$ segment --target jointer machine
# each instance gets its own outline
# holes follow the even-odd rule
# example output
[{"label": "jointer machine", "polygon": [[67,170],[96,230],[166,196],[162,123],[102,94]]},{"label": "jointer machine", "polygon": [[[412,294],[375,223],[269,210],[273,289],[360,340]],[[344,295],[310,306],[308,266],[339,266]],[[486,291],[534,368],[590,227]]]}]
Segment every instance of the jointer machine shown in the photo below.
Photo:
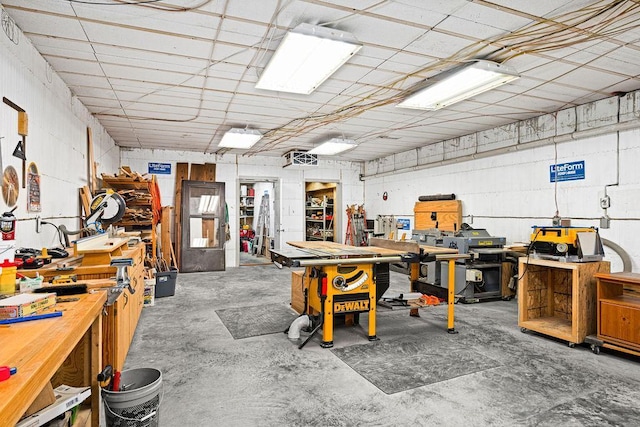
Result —
[{"label": "jointer machine", "polygon": [[[297,329],[297,339],[301,329],[311,330],[310,335],[299,345],[300,349],[322,328],[321,346],[325,348],[333,347],[333,331],[336,317],[353,314],[357,320],[360,313],[368,313],[368,340],[376,341],[376,308],[377,302],[389,287],[389,263],[405,262],[415,266],[415,271],[419,270],[419,263],[435,259],[434,255],[423,252],[415,242],[405,243],[373,238],[370,243],[372,246],[358,247],[323,241],[287,242],[292,248],[271,251],[271,258],[274,263],[283,266],[305,268],[304,278],[306,282],[304,312],[289,328],[289,337],[292,338],[291,329]],[[453,301],[449,313],[449,332],[454,333],[453,324]]]}]

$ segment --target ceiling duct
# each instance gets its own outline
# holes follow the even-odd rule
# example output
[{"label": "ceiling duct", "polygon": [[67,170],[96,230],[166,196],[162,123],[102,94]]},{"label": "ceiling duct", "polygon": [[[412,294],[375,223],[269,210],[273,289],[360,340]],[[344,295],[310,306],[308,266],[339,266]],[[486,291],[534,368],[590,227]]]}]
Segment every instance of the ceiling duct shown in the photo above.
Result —
[{"label": "ceiling duct", "polygon": [[299,166],[318,166],[318,156],[315,154],[310,154],[305,151],[290,151],[283,156],[285,160],[285,164],[283,167],[298,165]]}]

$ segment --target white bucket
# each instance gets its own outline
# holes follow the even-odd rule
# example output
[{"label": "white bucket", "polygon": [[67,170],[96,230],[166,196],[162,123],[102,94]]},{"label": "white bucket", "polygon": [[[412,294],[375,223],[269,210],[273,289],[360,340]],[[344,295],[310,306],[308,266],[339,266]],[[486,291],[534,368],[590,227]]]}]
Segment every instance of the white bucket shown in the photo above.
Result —
[{"label": "white bucket", "polygon": [[125,390],[121,391],[110,391],[102,388],[102,395],[107,426],[112,427],[157,427],[159,423],[159,407],[161,402],[162,380],[162,375],[159,370],[152,368],[139,368],[122,371],[120,380]]}]

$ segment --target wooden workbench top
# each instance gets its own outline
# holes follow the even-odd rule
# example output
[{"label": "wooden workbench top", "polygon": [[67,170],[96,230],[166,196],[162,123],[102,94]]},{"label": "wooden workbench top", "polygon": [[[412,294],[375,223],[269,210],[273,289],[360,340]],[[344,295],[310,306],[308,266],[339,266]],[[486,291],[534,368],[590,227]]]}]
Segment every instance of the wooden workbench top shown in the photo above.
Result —
[{"label": "wooden workbench top", "polygon": [[97,318],[101,315],[106,296],[106,292],[97,292],[75,296],[80,300],[58,304],[55,309],[63,311],[63,316],[0,326],[0,360],[3,365],[17,367],[17,373],[7,380],[0,383],[0,425],[14,425],[55,373]]},{"label": "wooden workbench top", "polygon": [[323,241],[295,241],[293,242],[286,242],[290,245],[297,248],[310,251],[319,255],[347,257],[351,256],[355,257],[368,256],[386,256],[401,255],[407,252],[402,250],[397,250],[374,246],[351,246],[333,242]]}]

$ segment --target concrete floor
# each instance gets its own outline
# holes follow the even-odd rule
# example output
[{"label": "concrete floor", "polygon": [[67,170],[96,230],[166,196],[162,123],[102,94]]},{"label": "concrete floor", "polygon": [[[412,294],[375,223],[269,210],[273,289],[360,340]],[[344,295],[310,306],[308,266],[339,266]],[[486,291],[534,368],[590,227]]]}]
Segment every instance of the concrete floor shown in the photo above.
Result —
[{"label": "concrete floor", "polygon": [[[126,362],[126,368],[153,367],[163,372],[164,395],[160,407],[160,426],[477,426],[482,425],[503,426],[635,426],[640,425],[640,360],[604,350],[600,355],[593,354],[587,346],[568,347],[566,343],[530,332],[522,333],[517,325],[517,301],[499,301],[455,306],[457,336],[446,333],[446,305],[421,309],[421,318],[408,317],[408,311],[379,309],[377,320],[378,343],[366,340],[366,316],[361,316],[359,327],[336,327],[333,349],[322,349],[316,337],[300,351],[282,332],[234,340],[215,310],[244,307],[260,316],[260,305],[289,304],[291,271],[271,265],[233,268],[223,272],[179,274],[175,296],[157,299],[154,307],[145,307]],[[391,290],[408,290],[408,277],[391,271]],[[377,378],[377,386],[350,367],[367,372],[368,378]],[[349,366],[337,355],[352,357]],[[413,388],[412,380],[424,385]]]}]

